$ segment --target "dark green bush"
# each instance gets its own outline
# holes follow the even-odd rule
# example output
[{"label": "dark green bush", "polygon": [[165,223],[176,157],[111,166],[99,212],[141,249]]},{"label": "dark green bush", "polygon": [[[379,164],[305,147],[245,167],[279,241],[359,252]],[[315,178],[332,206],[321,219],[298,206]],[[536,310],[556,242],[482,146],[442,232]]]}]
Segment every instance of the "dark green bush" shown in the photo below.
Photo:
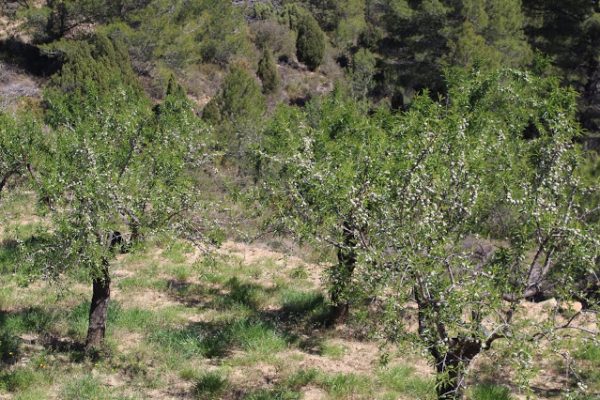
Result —
[{"label": "dark green bush", "polygon": [[276,63],[270,50],[264,49],[262,57],[259,62],[257,74],[261,80],[263,88],[263,93],[272,93],[278,88],[280,81]]},{"label": "dark green bush", "polygon": [[237,121],[258,119],[262,114],[265,108],[265,102],[259,86],[255,78],[250,75],[245,68],[238,66],[233,66],[228,74],[225,78],[220,91],[207,105],[204,110],[203,118],[213,123],[230,122],[232,123]]},{"label": "dark green bush", "polygon": [[5,364],[13,364],[18,359],[20,338],[11,334],[8,332],[0,332],[0,365]]},{"label": "dark green bush", "polygon": [[310,70],[314,70],[322,63],[325,53],[325,35],[320,28],[316,20],[311,15],[305,15],[298,21],[298,35],[296,44],[298,60],[304,63]]}]

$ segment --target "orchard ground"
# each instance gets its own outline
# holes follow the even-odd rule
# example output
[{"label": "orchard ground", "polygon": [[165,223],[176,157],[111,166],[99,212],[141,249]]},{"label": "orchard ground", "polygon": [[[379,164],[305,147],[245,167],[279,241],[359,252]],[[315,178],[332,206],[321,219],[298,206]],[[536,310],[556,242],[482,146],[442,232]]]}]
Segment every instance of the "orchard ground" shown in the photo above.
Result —
[{"label": "orchard ground", "polygon": [[[149,244],[120,256],[112,268],[113,285],[106,349],[95,357],[84,354],[81,344],[85,339],[90,292],[86,277],[74,275],[64,277],[53,283],[41,279],[32,281],[20,262],[20,247],[34,246],[38,228],[46,225],[44,218],[35,214],[32,194],[21,191],[7,193],[0,204],[0,355],[0,399],[333,399],[435,399],[434,376],[429,360],[417,349],[407,345],[383,346],[366,332],[361,322],[350,319],[345,325],[333,327],[326,323],[329,310],[321,277],[326,266],[315,262],[316,257],[293,255],[279,242],[244,244],[228,240],[215,254],[205,255],[186,243],[156,238]],[[597,399],[600,394],[600,348],[574,338],[568,342],[561,342],[559,353],[571,355],[566,359],[557,355],[532,360],[531,398],[560,399],[575,386],[575,377],[566,373],[565,359],[578,362],[576,370],[587,385],[588,396],[578,399]],[[519,378],[503,360],[503,353],[511,351],[498,342],[492,351],[480,356],[470,371],[469,399],[525,399],[527,394],[519,389]],[[543,311],[544,303],[527,305],[530,316]]]}]

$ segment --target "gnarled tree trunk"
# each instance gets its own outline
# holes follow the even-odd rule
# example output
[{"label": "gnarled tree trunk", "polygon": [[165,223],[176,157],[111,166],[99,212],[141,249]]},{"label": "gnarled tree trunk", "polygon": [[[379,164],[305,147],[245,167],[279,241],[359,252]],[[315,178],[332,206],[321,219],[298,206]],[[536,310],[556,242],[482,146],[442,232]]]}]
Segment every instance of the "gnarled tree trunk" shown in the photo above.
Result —
[{"label": "gnarled tree trunk", "polygon": [[[436,375],[436,391],[438,400],[458,400],[462,398],[465,386],[464,378],[470,363],[484,348],[481,341],[470,336],[450,337],[446,327],[440,317],[439,302],[425,296],[417,284],[413,290],[418,307],[418,333],[435,361]],[[440,346],[440,343],[446,343],[448,346]]]},{"label": "gnarled tree trunk", "polygon": [[444,353],[440,353],[436,351],[431,352],[435,359],[437,375],[438,379],[436,387],[437,396],[438,400],[457,400],[462,398],[465,386],[464,380],[466,371],[474,357],[479,354],[482,348],[479,341],[468,338],[451,338],[448,351]]},{"label": "gnarled tree trunk", "polygon": [[353,273],[356,266],[357,259],[356,250],[357,242],[353,230],[352,224],[346,221],[343,225],[343,246],[338,248],[337,257],[338,262],[333,273],[333,280],[330,292],[330,297],[334,307],[332,316],[334,322],[342,322],[347,318],[349,311],[349,303],[346,294]]},{"label": "gnarled tree trunk", "polygon": [[88,350],[100,347],[103,343],[105,335],[108,309],[110,297],[110,285],[111,281],[108,266],[108,261],[104,261],[100,276],[93,278],[93,294],[89,314],[89,323],[86,342],[86,349]]}]

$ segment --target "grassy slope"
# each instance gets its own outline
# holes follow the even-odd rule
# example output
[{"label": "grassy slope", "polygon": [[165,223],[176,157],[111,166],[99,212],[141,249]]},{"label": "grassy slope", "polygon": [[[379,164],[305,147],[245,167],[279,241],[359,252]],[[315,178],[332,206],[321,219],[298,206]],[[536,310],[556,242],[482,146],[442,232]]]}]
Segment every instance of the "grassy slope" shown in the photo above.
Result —
[{"label": "grassy slope", "polygon": [[[216,257],[202,257],[186,244],[157,241],[120,257],[112,269],[114,280],[106,353],[94,360],[84,357],[79,345],[85,337],[89,289],[84,277],[70,276],[53,285],[40,281],[29,282],[19,262],[18,243],[31,237],[44,220],[33,213],[32,200],[25,192],[4,197],[0,204],[0,352],[3,361],[0,371],[0,398],[15,399],[182,399],[432,399],[434,390],[430,369],[426,360],[410,350],[392,351],[390,362],[382,366],[377,342],[356,339],[352,325],[334,329],[321,325],[328,311],[320,286],[321,267],[261,247],[228,243]],[[510,383],[491,357],[479,361],[472,379],[480,383],[472,392],[472,399],[509,399],[508,389],[483,382]],[[600,390],[600,348],[573,343],[572,350],[584,362],[582,371],[592,390]],[[546,360],[538,381],[538,398],[561,398],[552,389],[564,390],[569,383],[557,375],[561,369],[560,361]],[[544,381],[559,382],[545,385]]]}]

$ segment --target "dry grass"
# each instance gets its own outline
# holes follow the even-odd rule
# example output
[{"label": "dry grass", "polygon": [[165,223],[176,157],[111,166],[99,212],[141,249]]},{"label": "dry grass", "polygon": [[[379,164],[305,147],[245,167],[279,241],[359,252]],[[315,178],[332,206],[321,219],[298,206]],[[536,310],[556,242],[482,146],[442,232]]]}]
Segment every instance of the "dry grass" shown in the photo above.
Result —
[{"label": "dry grass", "polygon": [[[226,242],[215,257],[205,258],[184,243],[157,242],[119,257],[113,265],[113,294],[105,353],[97,359],[86,357],[80,346],[85,334],[89,291],[89,284],[76,276],[66,277],[61,287],[42,281],[28,282],[13,268],[6,247],[0,247],[0,262],[2,269],[0,296],[0,319],[3,365],[0,375],[0,398],[12,399],[433,399],[432,371],[428,360],[411,347],[389,348],[389,362],[383,366],[378,342],[361,340],[352,335],[353,325],[334,328],[321,324],[327,309],[321,282],[323,266],[311,263],[299,257],[272,250],[266,246]],[[12,193],[0,205],[0,241],[29,234],[44,220],[35,215],[30,194]],[[503,361],[504,349],[498,348],[476,361],[469,379],[473,385],[490,382],[511,388],[514,398],[526,398],[517,390],[517,377]],[[564,366],[559,358],[536,359],[539,370],[532,378],[535,399],[559,399],[573,381],[564,375]],[[598,389],[600,378],[594,370],[600,366],[600,352],[587,347],[581,356],[591,392]],[[482,386],[473,398],[483,400],[503,391],[496,386]],[[575,341],[569,345],[575,353],[582,346]]]}]

